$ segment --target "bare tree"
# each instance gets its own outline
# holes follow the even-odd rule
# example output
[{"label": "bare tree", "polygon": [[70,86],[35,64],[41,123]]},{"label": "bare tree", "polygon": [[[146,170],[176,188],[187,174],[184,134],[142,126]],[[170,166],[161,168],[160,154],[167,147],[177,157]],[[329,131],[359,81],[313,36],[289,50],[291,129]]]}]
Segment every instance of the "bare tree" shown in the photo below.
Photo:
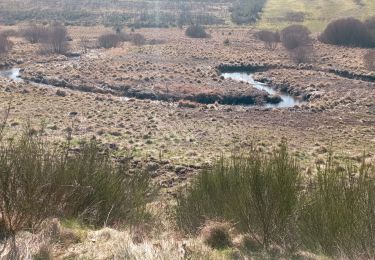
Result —
[{"label": "bare tree", "polygon": [[280,36],[279,32],[274,32],[266,30],[260,30],[256,35],[256,37],[260,40],[264,42],[266,48],[270,50],[272,50],[276,49],[277,46],[280,41]]},{"label": "bare tree", "polygon": [[21,31],[22,36],[28,41],[31,43],[38,43],[45,39],[48,33],[48,31],[46,27],[41,25],[34,24],[30,24]]},{"label": "bare tree", "polygon": [[12,48],[13,44],[8,38],[8,35],[4,33],[1,33],[0,36],[0,56],[5,54]]},{"label": "bare tree", "polygon": [[47,28],[47,32],[46,36],[42,41],[44,48],[45,51],[52,53],[62,54],[66,53],[66,52],[68,48],[68,35],[66,27],[60,24],[56,23],[51,25]]}]

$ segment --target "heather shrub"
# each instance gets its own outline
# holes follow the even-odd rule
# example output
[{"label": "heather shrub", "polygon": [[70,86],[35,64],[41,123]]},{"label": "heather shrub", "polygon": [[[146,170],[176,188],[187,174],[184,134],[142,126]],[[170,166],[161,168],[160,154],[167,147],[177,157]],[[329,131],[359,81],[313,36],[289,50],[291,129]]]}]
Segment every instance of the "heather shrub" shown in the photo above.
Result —
[{"label": "heather shrub", "polygon": [[204,27],[200,25],[197,24],[189,26],[186,30],[185,33],[188,37],[195,38],[205,38],[209,37],[209,34],[207,34]]},{"label": "heather shrub", "polygon": [[280,34],[281,41],[284,47],[289,50],[299,47],[307,45],[310,41],[311,40],[309,36],[311,32],[310,32],[308,28],[302,25],[292,25],[283,29]]},{"label": "heather shrub", "polygon": [[200,233],[205,244],[206,244],[212,248],[219,249],[230,247],[232,244],[231,238],[229,232],[230,225],[227,223],[220,222],[214,221],[208,221],[204,226],[202,229]]},{"label": "heather shrub", "polygon": [[355,18],[350,17],[348,18],[344,18],[338,19],[329,23],[318,39],[324,43],[338,45],[360,47],[375,47],[375,42],[371,35],[371,34],[366,25],[359,20]]}]

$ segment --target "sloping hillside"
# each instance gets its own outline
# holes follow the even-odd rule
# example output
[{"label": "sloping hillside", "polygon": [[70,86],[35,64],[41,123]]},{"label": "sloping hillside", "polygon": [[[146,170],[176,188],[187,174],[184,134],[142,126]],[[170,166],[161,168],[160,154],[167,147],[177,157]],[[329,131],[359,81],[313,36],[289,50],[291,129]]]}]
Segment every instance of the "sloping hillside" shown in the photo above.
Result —
[{"label": "sloping hillside", "polygon": [[354,16],[362,19],[369,16],[375,15],[375,0],[282,0],[284,1],[276,0],[268,0],[263,11],[260,21],[258,23],[258,27],[261,28],[277,29],[282,28],[289,24],[298,22],[306,25],[313,31],[321,31],[330,20],[340,17],[349,16]]}]

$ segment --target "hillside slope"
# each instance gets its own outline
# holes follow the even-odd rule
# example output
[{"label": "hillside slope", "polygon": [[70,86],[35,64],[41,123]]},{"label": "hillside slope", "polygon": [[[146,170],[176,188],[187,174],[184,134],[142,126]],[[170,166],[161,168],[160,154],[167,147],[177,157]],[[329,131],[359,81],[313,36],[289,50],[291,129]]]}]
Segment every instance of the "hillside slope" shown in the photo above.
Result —
[{"label": "hillside slope", "polygon": [[276,0],[268,0],[263,11],[261,18],[257,25],[259,28],[278,29],[282,28],[289,24],[299,22],[307,26],[313,31],[321,31],[330,20],[341,17],[352,16],[362,19],[370,16],[375,15],[375,1],[371,0],[282,0],[284,1]]}]

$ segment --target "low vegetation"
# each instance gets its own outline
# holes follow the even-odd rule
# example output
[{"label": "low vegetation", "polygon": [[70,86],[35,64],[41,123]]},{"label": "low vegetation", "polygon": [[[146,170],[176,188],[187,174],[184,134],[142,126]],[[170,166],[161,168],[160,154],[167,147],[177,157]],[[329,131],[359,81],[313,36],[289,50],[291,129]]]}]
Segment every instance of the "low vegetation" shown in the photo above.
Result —
[{"label": "low vegetation", "polygon": [[185,32],[185,33],[188,37],[195,38],[205,38],[209,37],[209,34],[206,32],[204,27],[200,25],[196,24],[188,27],[187,28]]},{"label": "low vegetation", "polygon": [[319,40],[325,43],[330,44],[347,46],[360,47],[375,47],[375,42],[373,27],[373,23],[369,19],[366,24],[355,18],[350,17],[348,18],[344,18],[338,19],[329,23],[324,31],[319,35]]},{"label": "low vegetation", "polygon": [[117,47],[122,41],[122,40],[119,34],[113,33],[108,33],[101,35],[98,39],[98,44],[100,47],[108,49],[111,48]]},{"label": "low vegetation", "polygon": [[129,33],[131,34],[125,33],[105,33],[98,38],[98,44],[99,46],[107,49],[112,48],[119,46],[120,43],[125,42],[130,42],[135,45],[138,46],[145,45],[146,41],[145,37],[141,34],[137,33]]},{"label": "low vegetation", "polygon": [[13,44],[8,38],[8,35],[5,33],[0,33],[0,56],[5,54],[12,48]]},{"label": "low vegetation", "polygon": [[375,71],[375,50],[371,50],[367,52],[366,52],[363,58],[364,62],[366,68],[371,71]]},{"label": "low vegetation", "polygon": [[68,34],[67,29],[64,25],[57,23],[53,23],[49,25],[43,25],[31,24],[20,30],[20,34],[28,41],[33,44],[40,43],[41,45],[41,53],[48,53],[65,54],[68,49]]},{"label": "low vegetation", "polygon": [[149,175],[144,172],[129,173],[127,164],[114,162],[107,151],[102,148],[97,142],[93,141],[82,144],[79,150],[71,151],[69,144],[65,144],[60,147],[53,147],[34,131],[29,130],[17,137],[12,141],[2,141],[0,145],[0,231],[2,235],[11,234],[21,230],[36,230],[45,219],[54,217],[72,219],[77,219],[88,225],[92,225],[96,227],[107,226],[119,226],[134,223],[141,220],[145,213],[146,195],[149,190]]},{"label": "low vegetation", "polygon": [[186,232],[195,233],[204,222],[210,219],[219,219],[232,222],[239,231],[246,234],[266,249],[273,245],[279,246],[290,252],[300,249],[307,249],[318,254],[322,252],[333,257],[364,258],[372,259],[375,255],[374,233],[375,203],[375,167],[364,162],[359,167],[349,164],[337,164],[329,157],[324,167],[318,167],[316,176],[308,180],[302,178],[300,167],[293,157],[288,154],[287,146],[283,143],[272,155],[266,156],[254,151],[247,155],[235,155],[229,159],[223,158],[216,163],[212,169],[206,169],[192,184],[185,193],[181,193],[177,198],[176,217],[179,227]]},{"label": "low vegetation", "polygon": [[239,0],[235,2],[230,10],[231,12],[231,19],[234,23],[239,24],[247,24],[256,22],[259,18],[259,14],[262,10],[266,2],[266,0]]},{"label": "low vegetation", "polygon": [[25,39],[31,43],[36,44],[34,43],[39,43],[47,37],[48,31],[46,26],[34,24],[31,24],[21,30],[21,34]]}]

